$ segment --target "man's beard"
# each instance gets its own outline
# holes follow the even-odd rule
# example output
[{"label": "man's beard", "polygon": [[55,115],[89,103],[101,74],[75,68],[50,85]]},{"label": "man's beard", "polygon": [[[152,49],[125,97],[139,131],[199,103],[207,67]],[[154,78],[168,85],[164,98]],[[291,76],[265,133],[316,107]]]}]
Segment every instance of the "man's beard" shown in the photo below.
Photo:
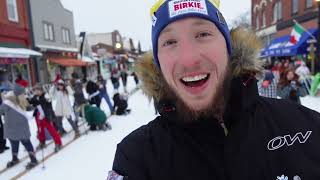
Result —
[{"label": "man's beard", "polygon": [[181,121],[185,123],[194,122],[201,119],[215,119],[221,122],[223,121],[223,114],[225,110],[225,106],[228,100],[229,94],[229,90],[232,77],[232,73],[231,72],[229,63],[228,63],[224,73],[216,86],[216,90],[215,94],[209,104],[204,108],[200,110],[195,110],[184,102],[183,100],[166,81],[167,90],[166,95],[169,95],[168,99],[175,103],[176,112],[177,116],[177,120],[181,122]]}]

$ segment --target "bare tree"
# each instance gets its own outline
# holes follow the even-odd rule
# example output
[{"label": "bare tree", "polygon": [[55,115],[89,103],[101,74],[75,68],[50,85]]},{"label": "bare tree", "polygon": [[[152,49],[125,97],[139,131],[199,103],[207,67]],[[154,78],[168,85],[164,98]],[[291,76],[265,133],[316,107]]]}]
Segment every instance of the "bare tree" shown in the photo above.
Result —
[{"label": "bare tree", "polygon": [[242,27],[246,29],[251,29],[251,15],[249,11],[245,11],[245,12],[241,14],[236,18],[231,21],[230,26],[231,27],[233,28]]}]

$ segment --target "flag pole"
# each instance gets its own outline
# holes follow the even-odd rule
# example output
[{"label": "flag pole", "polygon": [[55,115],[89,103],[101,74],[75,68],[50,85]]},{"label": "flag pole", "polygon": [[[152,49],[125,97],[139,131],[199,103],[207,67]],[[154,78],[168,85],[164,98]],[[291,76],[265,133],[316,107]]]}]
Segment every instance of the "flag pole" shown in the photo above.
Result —
[{"label": "flag pole", "polygon": [[293,22],[303,29],[303,30],[315,40],[317,41],[318,40],[314,37],[316,36],[314,36],[307,30],[302,26],[294,19],[293,18]]}]

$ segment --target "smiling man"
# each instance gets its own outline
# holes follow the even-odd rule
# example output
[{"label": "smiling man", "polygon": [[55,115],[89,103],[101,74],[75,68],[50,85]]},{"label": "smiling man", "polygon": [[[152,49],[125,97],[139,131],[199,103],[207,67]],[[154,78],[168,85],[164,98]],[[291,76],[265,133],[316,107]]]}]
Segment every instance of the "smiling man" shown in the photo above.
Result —
[{"label": "smiling man", "polygon": [[241,29],[230,32],[226,23],[218,8],[220,2],[212,0],[161,0],[150,10],[153,22],[152,33],[153,55],[147,55],[138,62],[136,71],[143,83],[142,88],[147,96],[156,100],[161,115],[146,125],[133,132],[118,145],[113,167],[109,174],[109,179],[149,180],[208,180],[271,180],[279,178],[290,179],[320,179],[320,150],[319,139],[320,115],[316,112],[294,103],[283,100],[265,98],[258,95],[256,76],[260,75],[262,71],[262,63],[256,58],[259,50],[259,44],[255,36]]}]

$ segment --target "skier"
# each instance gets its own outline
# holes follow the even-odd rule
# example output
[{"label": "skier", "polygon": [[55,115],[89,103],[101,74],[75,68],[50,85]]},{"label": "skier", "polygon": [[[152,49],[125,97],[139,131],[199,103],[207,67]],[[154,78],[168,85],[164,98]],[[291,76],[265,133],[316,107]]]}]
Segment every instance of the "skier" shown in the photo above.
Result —
[{"label": "skier", "polygon": [[13,166],[19,163],[18,155],[19,149],[19,145],[20,141],[23,144],[27,151],[31,160],[26,166],[26,169],[30,169],[38,164],[37,158],[36,160],[34,149],[32,144],[30,140],[30,136],[31,136],[28,122],[31,118],[26,112],[26,110],[28,103],[25,97],[24,92],[24,88],[15,83],[13,91],[10,91],[3,95],[3,102],[0,106],[0,114],[4,116],[4,137],[9,139],[11,145],[12,155],[12,160],[7,163],[8,168]]},{"label": "skier", "polygon": [[[2,94],[6,92],[11,90],[11,87],[8,87],[5,82],[8,81],[7,78],[7,71],[4,69],[0,68],[0,92],[1,96],[0,99],[0,106],[2,103]],[[10,147],[6,146],[6,142],[7,142],[3,135],[3,120],[1,116],[0,117],[0,154],[9,149],[9,148]],[[3,86],[4,85],[6,86]]]},{"label": "skier", "polygon": [[116,65],[112,65],[111,74],[111,81],[113,85],[115,91],[118,91],[120,85],[119,81],[120,73]]},{"label": "skier", "polygon": [[74,114],[72,106],[70,101],[69,96],[73,95],[73,92],[70,86],[67,86],[64,81],[60,79],[61,80],[58,80],[56,85],[52,86],[49,92],[50,96],[56,100],[56,104],[54,109],[56,118],[56,125],[59,132],[62,137],[66,132],[63,127],[63,117],[66,117],[73,130],[75,131],[75,138],[79,137],[80,135],[78,128],[75,123],[72,119]]},{"label": "skier", "polygon": [[107,83],[106,80],[105,81],[101,75],[100,76],[99,74],[97,83],[99,87],[99,90],[101,98],[104,98],[107,103],[111,113],[112,115],[114,112],[113,106],[107,91],[106,84]]},{"label": "skier", "polygon": [[89,102],[90,104],[94,104],[98,107],[100,108],[101,100],[101,98],[98,85],[94,82],[90,80],[87,83],[86,88],[87,94],[88,92],[89,98],[88,96]]},{"label": "skier", "polygon": [[149,98],[155,97],[156,101],[160,103],[159,116],[148,124],[134,131],[118,144],[113,166],[109,179],[152,180],[175,180],[179,179],[188,180],[200,179],[205,180],[271,180],[284,175],[291,179],[298,176],[302,179],[320,179],[320,144],[320,114],[290,101],[262,97],[258,95],[256,75],[260,74],[263,69],[261,60],[257,58],[260,50],[257,38],[247,30],[236,29],[230,32],[226,23],[221,13],[218,9],[219,0],[159,0],[152,9],[152,43],[153,57],[149,55],[138,61],[137,74],[143,83],[142,88]]},{"label": "skier", "polygon": [[84,109],[85,113],[85,118],[88,123],[90,127],[90,130],[95,131],[93,130],[97,130],[97,128],[101,130],[106,131],[107,129],[111,129],[111,125],[107,122],[106,123],[107,118],[106,114],[100,108],[92,106],[88,104],[86,104]]},{"label": "skier", "polygon": [[81,113],[81,117],[84,118],[84,106],[87,102],[87,101],[84,96],[83,89],[83,84],[78,74],[74,72],[75,73],[72,73],[71,85],[73,89],[74,93],[74,110],[76,117],[76,121],[75,123],[78,127],[78,121]]},{"label": "skier", "polygon": [[57,152],[61,149],[62,145],[61,138],[59,134],[55,128],[53,124],[54,119],[55,121],[55,116],[49,96],[44,91],[41,85],[39,84],[38,84],[33,87],[34,96],[28,102],[36,108],[34,112],[34,114],[38,128],[38,138],[40,142],[40,143],[37,149],[46,147],[45,140],[45,129],[47,129],[50,134],[53,138],[55,145],[54,151]]}]

